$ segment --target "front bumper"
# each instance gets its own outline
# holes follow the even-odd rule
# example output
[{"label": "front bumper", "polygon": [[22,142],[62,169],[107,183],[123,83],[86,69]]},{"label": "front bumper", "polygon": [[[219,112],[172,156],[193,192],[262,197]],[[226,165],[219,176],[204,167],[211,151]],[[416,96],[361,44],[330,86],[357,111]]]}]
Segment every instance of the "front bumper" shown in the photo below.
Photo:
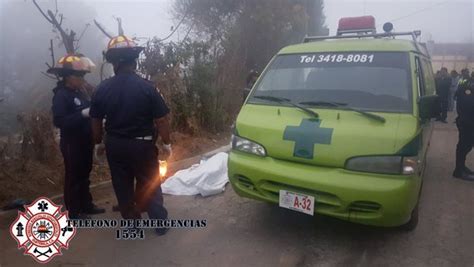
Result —
[{"label": "front bumper", "polygon": [[234,189],[240,196],[277,203],[279,202],[279,190],[285,190],[307,194],[315,197],[315,213],[323,214],[341,219],[363,224],[389,227],[402,225],[410,219],[411,213],[417,203],[422,178],[415,176],[374,174],[349,171],[341,168],[330,168],[291,162],[267,157],[260,157],[236,151],[232,151],[229,156],[228,169],[230,181]]}]

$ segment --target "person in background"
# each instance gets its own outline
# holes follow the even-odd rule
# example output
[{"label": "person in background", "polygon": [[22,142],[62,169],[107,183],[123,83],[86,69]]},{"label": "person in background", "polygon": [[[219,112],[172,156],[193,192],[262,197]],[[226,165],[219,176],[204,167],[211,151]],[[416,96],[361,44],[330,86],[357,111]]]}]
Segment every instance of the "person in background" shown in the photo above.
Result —
[{"label": "person in background", "polygon": [[474,181],[474,173],[465,164],[467,154],[471,151],[474,144],[474,80],[469,75],[469,71],[465,68],[461,73],[461,79],[459,80],[458,91],[456,92],[457,104],[457,111],[458,115],[456,119],[456,124],[458,129],[459,135],[458,143],[456,149],[456,166],[453,175],[456,178],[472,181]]},{"label": "person in background", "polygon": [[448,109],[449,111],[453,111],[455,107],[455,95],[457,91],[458,87],[459,79],[459,75],[457,71],[456,70],[452,70],[451,73],[451,84],[449,92],[448,103]]},{"label": "person in background", "polygon": [[440,74],[436,81],[436,92],[439,97],[440,101],[440,113],[437,119],[435,120],[445,123],[447,123],[448,99],[449,97],[449,92],[451,85],[451,77],[449,77],[448,73],[447,68],[444,67],[440,70]]},{"label": "person in background", "polygon": [[441,72],[442,71],[438,70],[435,75],[435,80],[436,84],[441,77]]},{"label": "person in background", "polygon": [[62,78],[54,89],[54,94],[52,106],[53,120],[54,125],[60,129],[60,147],[64,160],[65,170],[64,193],[64,202],[71,219],[79,219],[88,218],[87,214],[95,214],[104,213],[105,209],[99,208],[93,204],[89,187],[90,183],[89,175],[92,169],[93,157],[93,146],[89,113],[89,109],[90,103],[89,99],[81,90],[85,84],[84,75],[89,72],[88,67],[81,59],[78,55],[66,55],[60,59],[56,67],[50,68],[47,73],[54,74]]},{"label": "person in background", "polygon": [[260,75],[258,71],[252,70],[251,70],[247,77],[246,82],[246,88],[244,88],[243,98],[243,102],[244,102],[249,94],[255,83],[258,79],[259,75]]}]

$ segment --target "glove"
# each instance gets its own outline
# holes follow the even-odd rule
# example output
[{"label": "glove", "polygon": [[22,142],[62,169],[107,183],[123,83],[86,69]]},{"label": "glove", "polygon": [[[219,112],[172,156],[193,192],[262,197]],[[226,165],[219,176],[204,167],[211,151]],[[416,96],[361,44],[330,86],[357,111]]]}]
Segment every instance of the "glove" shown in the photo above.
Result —
[{"label": "glove", "polygon": [[89,116],[90,108],[85,108],[87,109],[83,109],[81,112],[82,116],[85,118],[89,118]]},{"label": "glove", "polygon": [[171,144],[163,144],[163,149],[167,156],[166,158],[170,158],[172,155],[172,149]]}]

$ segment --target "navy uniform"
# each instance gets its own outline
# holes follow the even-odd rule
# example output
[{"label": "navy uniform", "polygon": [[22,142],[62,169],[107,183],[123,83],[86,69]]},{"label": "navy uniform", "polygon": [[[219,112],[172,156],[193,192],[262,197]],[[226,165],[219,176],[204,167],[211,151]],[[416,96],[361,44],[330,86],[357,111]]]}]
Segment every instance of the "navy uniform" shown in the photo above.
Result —
[{"label": "navy uniform", "polygon": [[[163,198],[160,185],[158,159],[158,151],[155,145],[157,131],[154,124],[154,120],[164,117],[170,112],[163,99],[151,82],[145,80],[138,76],[134,70],[135,66],[126,70],[120,69],[121,64],[113,61],[114,65],[115,76],[102,82],[93,96],[90,114],[93,119],[98,122],[105,118],[105,128],[106,134],[105,143],[107,158],[111,173],[113,186],[115,191],[122,217],[126,219],[140,219],[140,211],[146,210],[151,219],[166,219],[168,214],[163,204]],[[134,63],[139,51],[122,50],[126,53],[132,51],[132,57],[123,59],[130,65]],[[137,184],[137,192],[134,192],[134,184],[136,178]],[[122,39],[133,42],[126,37],[122,37]]]},{"label": "navy uniform", "polygon": [[439,121],[446,122],[449,100],[449,93],[452,81],[452,78],[448,76],[448,73],[446,68],[441,69],[441,75],[436,81],[436,92],[439,97],[440,101],[440,113],[437,119]]},{"label": "navy uniform", "polygon": [[472,171],[466,167],[465,162],[468,153],[471,151],[474,144],[474,81],[469,77],[469,73],[465,69],[458,85],[458,89],[456,93],[458,117],[456,119],[456,123],[459,133],[459,139],[456,150],[456,167],[453,175],[454,177],[469,180],[474,180],[474,176]]},{"label": "navy uniform", "polygon": [[90,181],[89,176],[92,169],[93,157],[93,146],[90,120],[88,117],[88,112],[90,105],[89,97],[80,90],[81,81],[86,72],[82,67],[80,59],[75,56],[65,56],[59,60],[58,66],[47,71],[64,77],[62,81],[58,82],[56,88],[53,90],[54,94],[52,105],[53,121],[54,125],[60,129],[60,148],[63,156],[65,168],[64,193],[64,202],[71,218],[78,218],[83,214],[95,214],[104,212],[105,210],[97,208],[93,203],[91,194],[89,190]]}]

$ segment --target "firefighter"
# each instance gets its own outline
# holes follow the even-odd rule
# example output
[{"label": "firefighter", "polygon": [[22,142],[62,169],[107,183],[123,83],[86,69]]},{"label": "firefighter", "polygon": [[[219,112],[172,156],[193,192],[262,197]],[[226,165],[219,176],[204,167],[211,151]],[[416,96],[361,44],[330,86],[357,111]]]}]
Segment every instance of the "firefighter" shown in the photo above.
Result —
[{"label": "firefighter", "polygon": [[[150,219],[166,219],[168,213],[163,204],[163,199],[158,172],[158,151],[155,145],[156,138],[160,135],[164,145],[164,149],[167,155],[171,155],[170,133],[168,117],[169,110],[160,94],[152,83],[138,76],[135,72],[139,55],[143,48],[136,45],[134,41],[125,36],[121,35],[110,40],[105,54],[106,60],[113,65],[115,76],[101,83],[92,99],[91,113],[94,139],[97,144],[102,141],[102,120],[106,117],[105,128],[106,133],[105,143],[107,158],[111,173],[113,186],[118,202],[121,214],[124,219],[137,219],[141,217],[140,210],[147,210]],[[167,228],[156,228],[157,235],[166,234]],[[135,178],[140,192],[135,194],[134,184]]]},{"label": "firefighter", "polygon": [[456,93],[458,117],[456,119],[456,123],[459,133],[459,139],[456,150],[456,166],[453,175],[454,177],[472,181],[474,181],[474,174],[465,164],[466,156],[472,149],[474,142],[474,80],[469,75],[469,71],[465,68],[461,74],[461,78],[459,82],[458,89]]},{"label": "firefighter", "polygon": [[86,73],[90,72],[89,67],[84,61],[84,59],[76,55],[66,55],[60,59],[55,67],[49,69],[48,73],[54,74],[62,78],[53,90],[54,94],[52,105],[53,121],[55,126],[60,129],[60,147],[64,160],[65,170],[64,193],[64,202],[71,219],[83,218],[87,218],[87,214],[95,214],[104,213],[105,209],[96,207],[92,201],[92,197],[89,188],[90,183],[89,176],[92,168],[93,158],[93,146],[89,110],[90,102],[82,90],[85,83],[84,77]]}]

